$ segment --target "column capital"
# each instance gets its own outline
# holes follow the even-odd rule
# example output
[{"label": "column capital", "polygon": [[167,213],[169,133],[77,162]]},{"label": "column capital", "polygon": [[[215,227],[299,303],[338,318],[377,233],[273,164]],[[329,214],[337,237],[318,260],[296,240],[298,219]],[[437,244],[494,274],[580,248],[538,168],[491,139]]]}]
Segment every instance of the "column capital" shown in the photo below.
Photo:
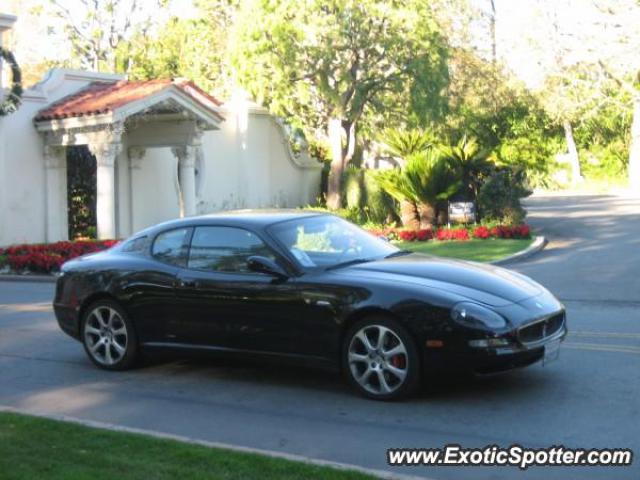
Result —
[{"label": "column capital", "polygon": [[49,145],[44,145],[44,159],[45,167],[49,169],[64,168],[66,157],[65,158],[66,148],[61,146]]},{"label": "column capital", "polygon": [[184,167],[190,167],[194,168],[196,159],[196,151],[197,147],[193,146],[178,146],[176,147],[172,147],[172,152],[174,156],[178,159],[181,166]]},{"label": "column capital", "polygon": [[122,144],[118,143],[95,143],[88,145],[91,152],[96,158],[97,164],[100,166],[114,167],[117,156],[122,152]]},{"label": "column capital", "polygon": [[141,167],[141,163],[144,158],[146,154],[146,148],[142,147],[130,147],[128,150],[129,165],[130,169],[138,169]]}]

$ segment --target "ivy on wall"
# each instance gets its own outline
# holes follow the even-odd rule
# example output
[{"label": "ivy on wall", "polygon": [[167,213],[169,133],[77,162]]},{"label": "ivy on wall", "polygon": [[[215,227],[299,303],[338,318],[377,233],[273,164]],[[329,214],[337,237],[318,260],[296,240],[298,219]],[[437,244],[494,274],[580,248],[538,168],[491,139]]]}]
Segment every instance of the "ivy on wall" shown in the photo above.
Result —
[{"label": "ivy on wall", "polygon": [[6,62],[11,70],[12,75],[11,86],[9,93],[4,98],[0,106],[0,116],[5,116],[14,112],[19,108],[21,101],[23,91],[22,84],[22,77],[20,68],[12,52],[4,48],[0,47],[0,56],[4,62]]}]

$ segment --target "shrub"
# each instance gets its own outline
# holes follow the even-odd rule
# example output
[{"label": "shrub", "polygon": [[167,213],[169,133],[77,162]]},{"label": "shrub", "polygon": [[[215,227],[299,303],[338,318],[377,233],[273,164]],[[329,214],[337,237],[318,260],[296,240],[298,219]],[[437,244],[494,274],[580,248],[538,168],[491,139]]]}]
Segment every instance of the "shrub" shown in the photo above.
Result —
[{"label": "shrub", "polygon": [[28,271],[36,273],[50,273],[59,270],[63,263],[69,260],[85,254],[92,253],[107,249],[118,243],[114,240],[106,240],[104,241],[79,241],[71,242],[65,241],[48,244],[23,244],[10,246],[0,250],[0,258],[6,258],[6,262],[13,271],[18,272]]},{"label": "shrub", "polygon": [[417,239],[417,235],[416,231],[412,230],[399,230],[398,235],[399,239],[403,241],[414,241]]},{"label": "shrub", "polygon": [[440,241],[459,240],[469,240],[469,233],[467,229],[463,228],[456,228],[452,229],[441,229],[437,231],[436,239]]},{"label": "shrub", "polygon": [[474,228],[472,232],[472,234],[473,238],[480,239],[486,239],[490,237],[491,235],[489,228],[485,226],[479,226],[475,228]]},{"label": "shrub", "polygon": [[523,171],[517,171],[510,169],[505,169],[497,172],[492,175],[481,188],[478,199],[480,213],[485,221],[493,220],[508,223],[518,224],[522,222],[526,214],[520,203],[520,198],[530,195],[532,192],[525,187],[525,177]]},{"label": "shrub", "polygon": [[382,223],[399,221],[397,202],[388,193],[383,190],[375,179],[375,170],[364,170],[364,187],[366,195],[366,201],[365,210],[369,221]]},{"label": "shrub", "polygon": [[428,240],[433,239],[433,233],[431,229],[421,229],[416,232],[416,239],[419,241],[424,241]]},{"label": "shrub", "polygon": [[364,181],[364,171],[360,168],[352,166],[348,166],[344,171],[342,179],[342,197],[346,208],[351,209],[362,209],[367,203]]}]

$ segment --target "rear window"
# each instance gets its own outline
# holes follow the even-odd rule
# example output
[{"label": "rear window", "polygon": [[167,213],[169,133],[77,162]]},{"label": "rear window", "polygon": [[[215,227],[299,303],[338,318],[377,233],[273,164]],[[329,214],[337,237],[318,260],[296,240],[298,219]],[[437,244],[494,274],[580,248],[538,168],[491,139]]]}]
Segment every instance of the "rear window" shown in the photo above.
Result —
[{"label": "rear window", "polygon": [[148,236],[142,236],[140,237],[134,238],[126,241],[121,247],[121,251],[130,253],[133,252],[140,252],[144,250],[148,244]]}]

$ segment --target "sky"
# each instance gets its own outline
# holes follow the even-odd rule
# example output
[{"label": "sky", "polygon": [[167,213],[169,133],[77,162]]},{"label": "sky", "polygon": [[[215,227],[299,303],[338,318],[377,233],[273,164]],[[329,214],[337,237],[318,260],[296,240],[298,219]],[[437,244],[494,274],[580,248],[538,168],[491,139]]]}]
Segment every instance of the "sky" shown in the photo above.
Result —
[{"label": "sky", "polygon": [[[635,31],[640,23],[640,9],[636,7],[635,0],[495,0],[497,15],[498,58],[532,89],[540,88],[546,75],[557,66],[559,55],[565,64],[610,55],[617,55],[621,68],[631,60],[635,61],[636,52],[640,51],[640,44],[635,37],[626,50],[620,46],[619,31]],[[44,14],[43,6],[50,0],[0,0],[0,10],[19,16],[13,37],[17,57],[21,63],[36,63],[45,59],[61,58],[68,49],[63,39],[50,34],[51,27],[56,27],[56,19]],[[157,11],[156,0],[139,0],[148,11],[155,12],[154,17],[167,18],[171,16],[190,17],[198,14],[191,0],[172,0],[167,8]],[[478,21],[473,33],[482,41],[489,41],[488,32],[485,21]],[[484,10],[489,10],[490,0],[468,0]],[[74,12],[79,0],[58,0]],[[614,4],[617,15],[603,15],[603,7]],[[554,29],[553,24],[558,25],[559,31]]]}]

